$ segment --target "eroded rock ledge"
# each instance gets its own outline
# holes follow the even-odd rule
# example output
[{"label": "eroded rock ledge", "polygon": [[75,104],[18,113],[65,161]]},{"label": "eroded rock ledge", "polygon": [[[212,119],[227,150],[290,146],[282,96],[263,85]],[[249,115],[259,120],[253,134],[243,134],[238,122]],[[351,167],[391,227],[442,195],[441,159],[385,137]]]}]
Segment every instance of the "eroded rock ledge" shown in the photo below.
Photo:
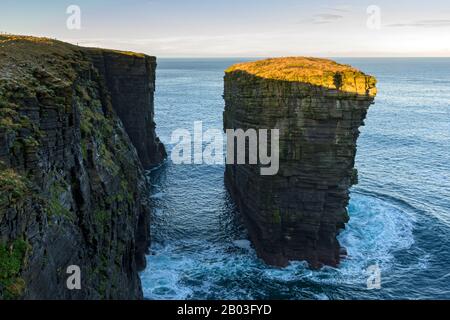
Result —
[{"label": "eroded rock ledge", "polygon": [[341,65],[329,60],[309,58],[279,58],[234,65],[225,72],[225,96],[224,129],[280,129],[280,169],[276,176],[261,176],[258,165],[227,165],[225,176],[226,184],[239,208],[246,223],[250,236],[259,256],[270,264],[284,267],[290,260],[306,260],[314,269],[323,265],[338,265],[343,252],[336,237],[349,218],[346,210],[349,200],[349,189],[357,180],[357,172],[354,168],[357,138],[369,107],[373,102],[376,92],[375,79],[347,65]]},{"label": "eroded rock ledge", "polygon": [[[149,245],[149,212],[148,193],[143,168],[159,163],[165,155],[164,148],[155,135],[153,117],[153,102],[155,58],[133,53],[94,49],[87,49],[48,39],[17,36],[0,36],[0,298],[57,299],[142,299],[142,292],[138,271],[145,267],[145,253]],[[71,265],[81,266],[82,290],[68,290],[66,286],[66,268]]]}]

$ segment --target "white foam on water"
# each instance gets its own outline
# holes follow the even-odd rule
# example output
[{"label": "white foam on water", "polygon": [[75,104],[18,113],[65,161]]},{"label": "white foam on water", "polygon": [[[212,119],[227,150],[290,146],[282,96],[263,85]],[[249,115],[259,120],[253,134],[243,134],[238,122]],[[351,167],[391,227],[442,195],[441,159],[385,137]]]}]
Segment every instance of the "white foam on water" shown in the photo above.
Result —
[{"label": "white foam on water", "polygon": [[[337,286],[348,285],[362,288],[366,285],[367,277],[366,269],[371,265],[378,264],[383,274],[387,274],[395,262],[395,253],[410,248],[414,243],[413,231],[414,225],[414,216],[392,203],[379,198],[353,193],[349,210],[350,221],[339,237],[342,246],[346,247],[348,255],[339,268],[325,267],[318,271],[309,270],[305,262],[292,262],[288,267],[281,269],[265,265],[258,259],[250,241],[240,238],[227,242],[211,243],[204,240],[178,240],[168,239],[168,243],[154,243],[152,247],[153,255],[148,257],[148,268],[141,275],[143,285],[144,295],[147,299],[190,299],[194,298],[252,299],[259,294],[270,297],[271,290],[282,292],[287,285],[303,282],[317,284],[318,289],[324,286]],[[309,292],[308,296],[319,299],[330,299],[328,294],[320,292]],[[425,256],[419,266],[425,268],[428,262]],[[266,284],[261,286],[260,281]]]},{"label": "white foam on water", "polygon": [[317,300],[330,300],[328,296],[326,294],[322,293],[318,294],[316,294],[314,295]]},{"label": "white foam on water", "polygon": [[414,243],[413,229],[415,220],[412,214],[401,209],[394,204],[374,197],[353,193],[349,210],[350,220],[345,229],[338,237],[341,245],[347,249],[348,256],[342,260],[339,268],[325,267],[317,271],[313,271],[307,268],[306,264],[301,262],[292,262],[288,267],[281,269],[268,268],[265,272],[266,276],[277,281],[293,281],[303,279],[307,279],[320,284],[340,285],[345,284],[355,284],[363,286],[366,282],[368,277],[367,268],[372,265],[379,265],[382,274],[389,272],[395,262],[394,254],[399,251],[409,249]]},{"label": "white foam on water", "polygon": [[393,204],[373,197],[357,194],[353,194],[351,203],[349,209],[350,217],[350,221],[345,229],[338,238],[342,246],[347,249],[348,257],[342,261],[342,271],[351,274],[376,263],[386,272],[392,267],[395,252],[408,249],[414,244],[414,238],[413,233],[415,218],[413,214],[404,210]]},{"label": "white foam on water", "polygon": [[248,240],[242,239],[244,240],[234,240],[233,243],[236,247],[247,250],[251,250],[252,249],[251,244],[252,243]]},{"label": "white foam on water", "polygon": [[374,197],[358,194],[352,194],[349,210],[350,220],[345,229],[338,237],[340,244],[347,249],[347,257],[341,261],[339,268],[326,267],[310,274],[310,279],[317,283],[337,285],[355,285],[362,288],[366,285],[368,277],[368,267],[376,265],[380,268],[381,276],[387,275],[395,263],[395,253],[412,247],[414,240],[413,232],[415,219],[413,214],[404,210],[392,203]]},{"label": "white foam on water", "polygon": [[164,211],[160,208],[155,208],[153,211],[153,216],[156,217],[161,217],[164,213]]},{"label": "white foam on water", "polygon": [[[254,275],[255,266],[260,264],[248,240],[236,240],[229,243],[215,244],[200,240],[179,240],[166,245],[153,245],[153,255],[148,256],[148,268],[142,272],[141,277],[145,298],[154,300],[169,299],[183,300],[200,296],[203,298],[213,296],[219,292],[223,292],[228,283],[239,280],[243,277],[250,277]],[[251,298],[251,288],[232,287],[221,299],[234,299]],[[236,251],[238,249],[245,249]]]},{"label": "white foam on water", "polygon": [[164,246],[166,247],[159,246],[153,250],[154,254],[148,257],[148,262],[151,266],[141,273],[141,280],[143,284],[143,291],[145,299],[156,300],[182,300],[186,299],[192,294],[192,290],[189,288],[180,284],[181,275],[182,275],[184,271],[189,270],[191,262],[189,258],[179,259],[173,253],[175,248],[170,245]]},{"label": "white foam on water", "polygon": [[164,193],[162,192],[157,192],[159,193],[152,194],[150,197],[150,198],[155,199],[162,199],[164,197]]}]

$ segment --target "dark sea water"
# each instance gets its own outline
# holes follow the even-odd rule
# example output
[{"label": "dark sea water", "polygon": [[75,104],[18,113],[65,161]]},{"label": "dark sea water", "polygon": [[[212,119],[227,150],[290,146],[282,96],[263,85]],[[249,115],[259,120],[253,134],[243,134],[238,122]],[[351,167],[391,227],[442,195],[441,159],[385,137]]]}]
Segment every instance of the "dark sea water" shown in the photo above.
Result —
[{"label": "dark sea water", "polygon": [[[152,230],[153,241],[147,269],[141,274],[145,297],[149,299],[406,299],[450,299],[450,59],[336,59],[351,64],[377,77],[379,93],[369,112],[358,143],[357,166],[361,183],[352,189],[349,211],[351,219],[346,228],[339,237],[342,245],[347,248],[349,255],[339,268],[324,268],[318,271],[310,271],[302,262],[295,262],[283,269],[269,267],[259,260],[247,239],[246,233],[236,214],[234,206],[224,187],[223,176],[224,167],[220,165],[175,165],[170,161],[149,173],[152,184],[152,200],[154,204]],[[160,59],[157,75],[156,112],[157,132],[170,151],[171,132],[181,127],[192,131],[194,121],[203,121],[204,128],[222,128],[223,95],[223,72],[229,65],[246,59],[188,59],[166,60]],[[381,290],[368,290],[366,268],[377,263],[381,271]]]}]

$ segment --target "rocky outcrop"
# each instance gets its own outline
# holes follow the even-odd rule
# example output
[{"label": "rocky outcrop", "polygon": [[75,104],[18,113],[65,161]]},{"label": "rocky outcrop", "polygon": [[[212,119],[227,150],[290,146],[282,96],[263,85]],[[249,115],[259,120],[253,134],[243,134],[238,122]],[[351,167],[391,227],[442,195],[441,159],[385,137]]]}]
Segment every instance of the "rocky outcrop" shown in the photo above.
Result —
[{"label": "rocky outcrop", "polygon": [[[142,164],[146,167],[161,161],[165,150],[155,135],[153,119],[154,58],[130,53],[95,49],[86,49],[43,38],[0,36],[0,298],[53,299],[138,299],[143,297],[138,271],[145,267],[145,254],[149,245],[149,213],[148,192]],[[72,265],[81,267],[81,290],[69,290],[66,285],[67,268]]]},{"label": "rocky outcrop", "polygon": [[349,200],[349,189],[357,180],[357,172],[354,168],[357,138],[369,107],[373,102],[376,91],[375,86],[376,80],[349,66],[322,59],[302,58],[285,58],[260,61],[235,65],[225,72],[225,102],[224,123],[225,129],[280,129],[280,164],[278,173],[273,176],[260,176],[260,165],[227,165],[225,176],[226,184],[241,212],[258,255],[269,264],[284,266],[291,260],[306,260],[314,269],[323,265],[337,266],[343,253],[336,237],[349,218],[346,210]]}]

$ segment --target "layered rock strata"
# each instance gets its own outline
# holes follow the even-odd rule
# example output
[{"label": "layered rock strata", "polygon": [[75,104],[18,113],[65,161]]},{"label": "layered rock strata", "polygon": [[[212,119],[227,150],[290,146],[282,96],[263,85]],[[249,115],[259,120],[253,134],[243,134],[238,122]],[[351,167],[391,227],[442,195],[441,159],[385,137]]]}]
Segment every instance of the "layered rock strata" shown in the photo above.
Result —
[{"label": "layered rock strata", "polygon": [[227,165],[225,175],[226,184],[243,217],[258,255],[270,265],[285,266],[292,260],[306,260],[312,268],[317,268],[326,265],[338,266],[343,251],[336,237],[349,219],[347,212],[350,187],[357,182],[357,171],[354,167],[359,127],[363,125],[369,106],[373,103],[376,92],[375,79],[347,65],[341,65],[329,60],[309,58],[280,58],[240,64],[233,66],[226,71],[224,97],[225,101],[224,122],[225,129],[280,129],[280,162],[278,174],[271,176],[261,176],[260,165]]},{"label": "layered rock strata", "polygon": [[107,87],[111,95],[111,99],[114,109],[125,127],[126,131],[137,151],[142,164],[146,170],[162,161],[166,156],[166,152],[164,146],[160,141],[155,132],[154,111],[155,76],[156,62],[156,58],[140,54],[117,52],[109,50],[100,50],[92,49],[89,52],[96,68],[104,79]]},{"label": "layered rock strata", "polygon": [[[97,49],[85,49],[49,39],[17,36],[0,36],[0,299],[141,299],[142,291],[138,271],[145,267],[145,254],[150,244],[148,191],[143,168],[159,162],[166,154],[154,131],[153,114],[153,99],[155,59],[144,55]],[[66,283],[69,276],[66,269],[73,264],[81,268],[81,290],[69,290]]]}]

